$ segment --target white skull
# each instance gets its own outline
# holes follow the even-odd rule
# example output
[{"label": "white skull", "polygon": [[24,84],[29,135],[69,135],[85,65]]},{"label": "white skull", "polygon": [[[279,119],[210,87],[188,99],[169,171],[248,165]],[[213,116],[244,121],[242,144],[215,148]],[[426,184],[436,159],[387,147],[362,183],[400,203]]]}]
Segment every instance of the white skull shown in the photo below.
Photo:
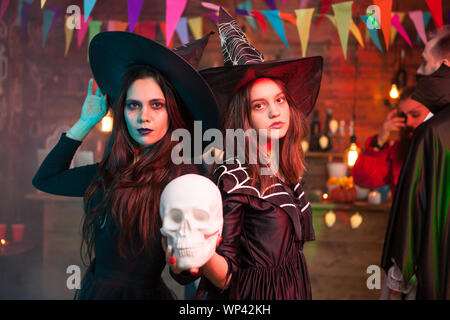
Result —
[{"label": "white skull", "polygon": [[173,249],[173,255],[177,261],[177,266],[182,269],[197,268],[201,267],[211,258],[215,251],[217,238],[222,233],[223,220],[222,201],[220,192],[216,185],[209,179],[200,175],[194,174],[186,174],[171,181],[164,189],[161,195],[160,204],[160,214],[162,219],[162,223],[161,233],[167,237],[168,250]]}]

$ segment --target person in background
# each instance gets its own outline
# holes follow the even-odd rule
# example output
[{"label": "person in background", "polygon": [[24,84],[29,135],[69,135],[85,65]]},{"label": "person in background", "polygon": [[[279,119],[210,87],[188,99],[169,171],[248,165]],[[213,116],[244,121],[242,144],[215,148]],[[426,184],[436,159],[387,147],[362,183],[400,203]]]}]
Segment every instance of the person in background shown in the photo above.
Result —
[{"label": "person in background", "polygon": [[381,265],[386,272],[381,299],[405,297],[409,299],[450,299],[450,143],[450,26],[446,26],[430,36],[423,53],[423,62],[417,71],[417,85],[412,97],[427,107],[434,116],[416,128],[400,174],[390,213],[382,257]]},{"label": "person in background", "polygon": [[[365,144],[365,148],[358,158],[352,170],[352,174],[355,184],[361,187],[372,189],[388,185],[390,186],[392,194],[394,194],[401,168],[411,140],[413,131],[426,119],[432,116],[429,110],[421,103],[411,98],[416,87],[407,87],[400,96],[398,109],[392,110],[387,116],[378,134],[368,138]],[[393,140],[393,133],[398,133],[399,139]]]}]

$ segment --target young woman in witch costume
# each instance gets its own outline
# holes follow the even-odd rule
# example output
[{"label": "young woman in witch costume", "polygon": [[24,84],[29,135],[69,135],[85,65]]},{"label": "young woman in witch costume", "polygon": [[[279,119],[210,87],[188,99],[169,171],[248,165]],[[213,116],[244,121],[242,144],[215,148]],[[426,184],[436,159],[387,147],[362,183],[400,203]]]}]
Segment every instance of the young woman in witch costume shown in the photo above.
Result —
[{"label": "young woman in witch costume", "polygon": [[[241,162],[235,153],[230,155],[225,145],[224,165],[217,166],[212,178],[222,192],[224,221],[222,234],[223,238],[214,255],[201,269],[202,279],[199,286],[198,297],[203,297],[206,292],[209,299],[311,299],[311,289],[305,258],[302,251],[304,242],[314,240],[310,205],[304,196],[302,175],[305,167],[304,156],[300,143],[307,131],[306,116],[314,106],[319,91],[322,71],[322,57],[264,62],[262,55],[249,43],[235,21],[221,8],[219,15],[219,29],[225,66],[199,71],[211,87],[218,100],[224,119],[223,130],[230,129],[255,129],[259,134],[258,139],[270,142],[258,145],[258,154],[265,154],[267,159],[272,159],[268,166],[250,161],[260,156],[246,149],[245,162]],[[274,160],[273,142],[279,142],[279,164],[275,167]],[[271,174],[264,174],[262,169],[272,169]],[[249,137],[245,142],[248,147],[253,141]],[[172,265],[172,271],[177,272],[176,268]]]},{"label": "young woman in witch costume", "polygon": [[[173,299],[173,295],[160,278],[165,263],[160,234],[159,198],[163,188],[173,179],[181,174],[197,172],[193,165],[174,165],[171,159],[171,151],[176,142],[171,140],[171,133],[178,128],[191,128],[193,120],[203,120],[203,129],[217,126],[217,106],[213,95],[208,86],[191,64],[203,50],[209,36],[182,47],[174,52],[149,39],[126,32],[103,32],[94,37],[89,47],[89,55],[92,72],[100,89],[94,94],[90,80],[88,95],[83,105],[80,119],[60,140],[44,161],[33,180],[34,186],[42,191],[59,195],[84,197],[85,217],[83,225],[83,248],[91,263],[75,298],[80,299]],[[70,169],[70,163],[82,140],[107,112],[107,95],[114,111],[114,125],[108,148],[101,163]]]}]

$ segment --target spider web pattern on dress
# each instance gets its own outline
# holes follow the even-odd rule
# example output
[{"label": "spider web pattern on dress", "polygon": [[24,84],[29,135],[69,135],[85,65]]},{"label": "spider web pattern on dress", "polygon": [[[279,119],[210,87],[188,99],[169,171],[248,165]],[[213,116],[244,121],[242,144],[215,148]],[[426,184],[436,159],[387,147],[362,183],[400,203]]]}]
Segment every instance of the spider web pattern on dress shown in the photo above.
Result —
[{"label": "spider web pattern on dress", "polygon": [[242,31],[234,20],[228,22],[219,24],[219,32],[222,50],[224,65],[242,65],[252,63],[259,63],[264,62],[264,57],[257,49],[250,44]]}]

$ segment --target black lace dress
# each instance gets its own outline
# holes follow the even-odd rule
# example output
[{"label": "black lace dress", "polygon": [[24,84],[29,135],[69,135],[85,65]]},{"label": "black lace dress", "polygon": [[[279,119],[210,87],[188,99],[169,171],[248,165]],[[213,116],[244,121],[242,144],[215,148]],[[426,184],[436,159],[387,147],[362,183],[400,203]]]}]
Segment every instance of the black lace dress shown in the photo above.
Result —
[{"label": "black lace dress", "polygon": [[302,190],[303,180],[294,186],[287,185],[281,182],[274,184],[261,193],[255,188],[251,187],[247,172],[236,159],[232,164],[227,163],[217,168],[212,178],[222,192],[224,215],[223,239],[216,251],[225,258],[229,266],[229,270],[232,274],[230,283],[227,289],[222,291],[217,288],[204,277],[201,281],[198,295],[199,299],[207,293],[207,299],[293,300],[311,299],[311,287],[306,262],[302,250],[304,242],[314,240],[314,232],[312,224],[312,209]]},{"label": "black lace dress", "polygon": [[[158,299],[175,299],[176,297],[163,282],[161,274],[165,266],[165,255],[161,245],[161,239],[159,235],[156,240],[152,241],[149,252],[143,253],[132,259],[124,259],[119,256],[118,249],[119,229],[111,217],[107,215],[106,219],[99,222],[94,232],[95,250],[95,258],[90,265],[81,284],[81,288],[75,295],[75,299]],[[45,192],[58,195],[79,197],[83,197],[87,188],[96,176],[97,164],[90,165],[69,169],[71,161],[81,142],[68,138],[63,134],[58,143],[49,154],[44,161],[33,179],[33,186]],[[196,173],[196,166],[184,165],[181,168],[181,174]],[[102,198],[102,194],[97,194],[93,201],[95,206]]]}]

